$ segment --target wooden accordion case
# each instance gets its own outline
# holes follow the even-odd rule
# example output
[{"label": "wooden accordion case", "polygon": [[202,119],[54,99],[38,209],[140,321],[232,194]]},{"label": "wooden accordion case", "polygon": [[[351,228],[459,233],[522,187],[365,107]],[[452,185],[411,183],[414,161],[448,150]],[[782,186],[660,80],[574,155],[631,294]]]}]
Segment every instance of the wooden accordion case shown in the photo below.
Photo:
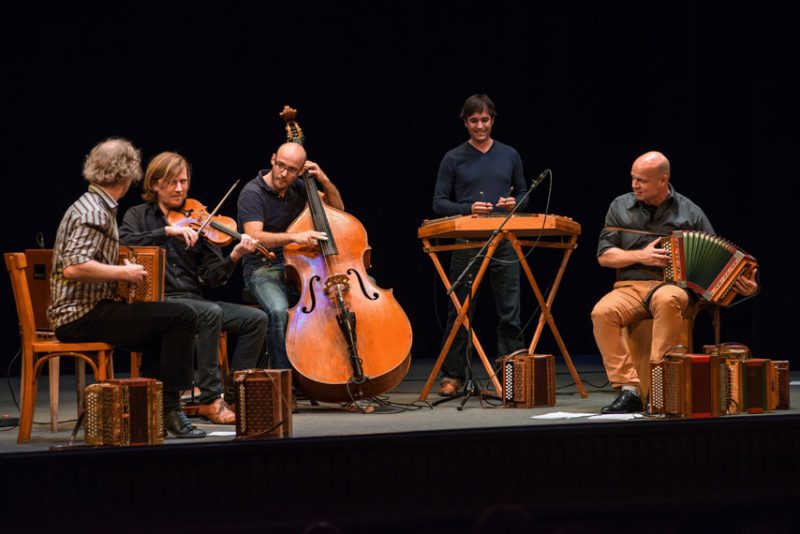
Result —
[{"label": "wooden accordion case", "polygon": [[724,306],[729,305],[735,296],[732,286],[738,275],[748,275],[757,265],[757,260],[723,238],[698,231],[677,230],[663,240],[663,245],[670,257],[670,262],[664,270],[664,280],[675,282],[681,287],[691,289],[703,299]]},{"label": "wooden accordion case", "polygon": [[166,258],[165,250],[157,246],[120,246],[119,253],[119,263],[123,264],[124,260],[144,266],[147,276],[144,287],[137,285],[132,285],[127,282],[118,282],[118,289],[119,299],[126,302],[142,301],[147,302],[154,302],[163,301],[164,293]]},{"label": "wooden accordion case", "polygon": [[236,417],[236,439],[280,438],[292,436],[292,372],[288,369],[251,369],[235,372],[233,378],[236,397],[235,413]]},{"label": "wooden accordion case", "polygon": [[555,360],[553,355],[528,354],[525,348],[501,358],[501,367],[502,401],[505,406],[517,408],[529,408],[539,406],[555,406]]},{"label": "wooden accordion case", "polygon": [[164,440],[163,411],[163,387],[160,381],[148,378],[135,378],[111,380],[86,386],[86,410],[85,439],[88,444],[100,446],[118,446],[162,444]]}]

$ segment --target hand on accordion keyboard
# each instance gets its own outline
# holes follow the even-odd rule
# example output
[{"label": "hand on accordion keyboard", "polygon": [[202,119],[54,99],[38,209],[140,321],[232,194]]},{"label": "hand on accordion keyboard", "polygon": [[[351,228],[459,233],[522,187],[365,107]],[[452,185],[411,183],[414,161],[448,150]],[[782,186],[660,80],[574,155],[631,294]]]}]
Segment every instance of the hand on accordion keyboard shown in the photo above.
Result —
[{"label": "hand on accordion keyboard", "polygon": [[639,259],[638,263],[649,266],[664,267],[669,264],[669,256],[664,248],[657,248],[661,243],[662,238],[659,237],[648,244],[645,248],[638,251],[639,255]]},{"label": "hand on accordion keyboard", "polygon": [[147,273],[143,265],[132,263],[125,258],[124,263],[121,267],[122,273],[122,280],[131,284],[137,285],[146,283]]},{"label": "hand on accordion keyboard", "polygon": [[736,292],[743,296],[749,296],[755,294],[758,289],[758,283],[756,279],[756,275],[758,270],[757,268],[753,268],[748,275],[740,275],[734,282],[733,287]]}]

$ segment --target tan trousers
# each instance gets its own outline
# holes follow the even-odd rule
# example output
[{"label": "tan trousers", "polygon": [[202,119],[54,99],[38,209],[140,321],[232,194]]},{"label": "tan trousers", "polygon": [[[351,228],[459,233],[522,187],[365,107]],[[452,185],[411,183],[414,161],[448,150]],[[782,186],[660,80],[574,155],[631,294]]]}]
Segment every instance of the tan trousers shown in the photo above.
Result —
[{"label": "tan trousers", "polygon": [[674,285],[665,285],[657,289],[652,295],[647,309],[643,302],[650,291],[662,282],[656,281],[621,281],[615,283],[613,290],[602,298],[595,306],[591,314],[595,340],[600,351],[609,380],[615,389],[625,385],[634,386],[640,389],[640,383],[631,352],[623,336],[623,329],[636,321],[653,317],[653,334],[650,357],[651,362],[661,361],[664,353],[673,347],[680,338],[683,316],[689,305],[689,297],[686,291]]}]

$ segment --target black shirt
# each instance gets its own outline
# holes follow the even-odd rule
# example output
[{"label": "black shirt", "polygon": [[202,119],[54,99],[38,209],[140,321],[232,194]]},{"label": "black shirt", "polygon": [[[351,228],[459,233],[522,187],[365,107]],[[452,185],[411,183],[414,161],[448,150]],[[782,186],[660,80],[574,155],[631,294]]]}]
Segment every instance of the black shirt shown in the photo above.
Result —
[{"label": "black shirt", "polygon": [[176,237],[168,238],[165,233],[166,219],[158,206],[154,203],[143,203],[127,210],[119,230],[120,244],[130,246],[159,246],[166,249],[165,293],[190,292],[202,296],[201,284],[212,288],[219,287],[225,284],[233,273],[236,265],[228,256],[224,256],[219,247],[210,243],[201,237],[193,247],[187,248],[184,239]]},{"label": "black shirt", "polygon": [[[245,185],[240,193],[238,201],[238,225],[244,232],[244,225],[248,222],[259,221],[263,223],[262,231],[273,233],[285,232],[290,225],[304,209],[307,199],[303,178],[298,178],[286,191],[282,198],[274,191],[268,187],[264,177],[270,170],[261,170],[256,177]],[[253,270],[270,263],[264,256],[256,254],[249,254],[242,259],[245,280],[249,277]],[[283,263],[283,248],[273,250],[277,257],[271,263]]]},{"label": "black shirt", "polygon": [[[632,192],[617,197],[611,204],[605,218],[605,227],[619,227],[663,234],[669,234],[676,230],[694,230],[714,234],[714,229],[702,210],[688,198],[678,193],[670,186],[670,196],[652,211],[653,207],[637,200]],[[647,235],[604,229],[600,233],[597,253],[598,257],[610,248],[619,248],[625,250],[641,250],[658,237],[653,235]],[[619,280],[650,280],[664,278],[659,269],[636,264],[620,269]]]}]

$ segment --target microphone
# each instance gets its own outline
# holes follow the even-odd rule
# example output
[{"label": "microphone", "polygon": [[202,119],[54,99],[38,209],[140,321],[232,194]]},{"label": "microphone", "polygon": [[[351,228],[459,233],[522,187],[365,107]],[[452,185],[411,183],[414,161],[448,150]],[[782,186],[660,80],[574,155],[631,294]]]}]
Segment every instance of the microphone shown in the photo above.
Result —
[{"label": "microphone", "polygon": [[550,169],[546,169],[540,174],[539,174],[537,178],[532,182],[531,186],[531,190],[535,189],[543,182],[546,177],[551,171]]}]

